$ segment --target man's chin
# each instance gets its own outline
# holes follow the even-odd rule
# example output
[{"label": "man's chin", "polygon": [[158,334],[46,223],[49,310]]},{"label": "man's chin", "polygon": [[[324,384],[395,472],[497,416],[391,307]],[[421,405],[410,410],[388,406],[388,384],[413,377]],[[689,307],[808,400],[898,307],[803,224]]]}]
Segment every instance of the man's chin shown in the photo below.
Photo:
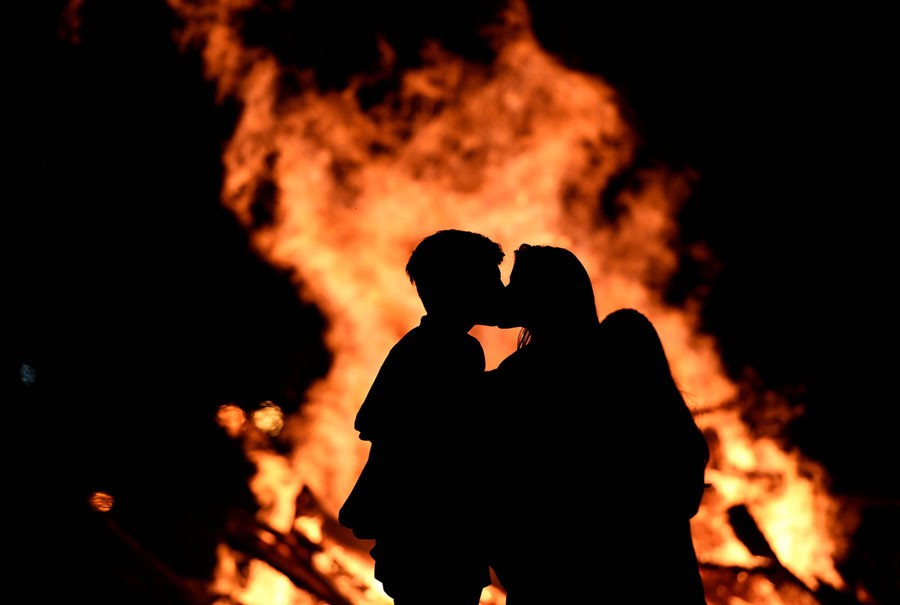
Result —
[{"label": "man's chin", "polygon": [[480,325],[504,329],[521,328],[521,323],[515,321],[510,318],[499,317],[495,316],[481,317],[476,323]]},{"label": "man's chin", "polygon": [[514,321],[500,319],[495,322],[496,323],[490,324],[501,329],[505,329],[520,328],[521,324]]},{"label": "man's chin", "polygon": [[507,328],[514,326],[508,325],[504,325],[509,322],[504,322],[500,321],[495,318],[482,318],[476,322],[476,325],[491,327]]}]

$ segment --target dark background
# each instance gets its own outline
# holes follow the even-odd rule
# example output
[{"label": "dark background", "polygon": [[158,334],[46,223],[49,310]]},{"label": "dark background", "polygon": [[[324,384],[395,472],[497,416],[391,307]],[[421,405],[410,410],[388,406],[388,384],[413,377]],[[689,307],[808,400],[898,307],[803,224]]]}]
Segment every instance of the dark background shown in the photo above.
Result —
[{"label": "dark background", "polygon": [[[30,548],[29,568],[52,569],[82,552],[72,577],[94,592],[93,579],[127,564],[96,538],[99,521],[83,504],[87,493],[102,488],[118,495],[118,522],[180,573],[198,577],[209,571],[207,549],[229,504],[252,507],[239,447],[209,421],[220,402],[298,401],[307,383],[327,369],[328,357],[319,340],[323,321],[316,309],[298,302],[286,277],[251,255],[244,233],[218,201],[221,153],[239,108],[217,104],[197,55],[178,51],[171,36],[176,23],[163,2],[85,1],[80,29],[59,35],[63,1],[10,9],[4,25],[6,93],[4,232],[8,243],[5,316],[12,392],[9,419],[16,469],[22,470],[37,522],[22,539]],[[783,437],[828,469],[835,494],[862,506],[865,514],[845,573],[883,591],[896,590],[897,548],[885,536],[897,536],[900,487],[894,415],[897,359],[893,253],[897,134],[887,14],[788,10],[722,12],[532,0],[533,29],[546,48],[573,67],[600,75],[620,91],[643,141],[638,163],[695,168],[702,177],[682,216],[682,246],[703,242],[715,253],[717,271],[686,261],[671,292],[706,290],[705,327],[719,339],[725,364],[736,379],[753,372],[761,385],[783,393],[803,412]],[[395,1],[375,8],[365,3],[267,3],[246,17],[246,39],[275,49],[288,64],[315,66],[320,87],[338,87],[377,62],[376,32],[396,46],[399,66],[415,65],[419,43],[431,37],[473,60],[490,61],[491,51],[476,29],[493,18],[500,3],[469,1],[428,5]],[[171,543],[180,530],[194,533],[194,551]],[[34,383],[20,379],[22,363],[36,369]]]}]

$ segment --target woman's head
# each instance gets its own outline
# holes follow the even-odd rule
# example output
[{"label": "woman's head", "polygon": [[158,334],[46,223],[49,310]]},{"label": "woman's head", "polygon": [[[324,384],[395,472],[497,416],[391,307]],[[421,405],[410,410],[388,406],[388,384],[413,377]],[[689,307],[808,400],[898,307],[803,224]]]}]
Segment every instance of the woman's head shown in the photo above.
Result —
[{"label": "woman's head", "polygon": [[683,400],[674,378],[665,349],[658,332],[647,316],[632,308],[621,308],[608,314],[600,324],[598,332],[604,356],[602,364],[612,381],[627,393],[639,397],[643,394],[652,393],[660,395],[668,392],[669,401],[673,401],[681,406]]},{"label": "woman's head", "polygon": [[657,330],[647,316],[633,308],[621,308],[608,314],[600,324],[600,332],[612,356],[611,360],[625,369],[639,370],[644,375],[659,375],[668,375],[670,371],[667,356]]},{"label": "woman's head", "polygon": [[508,285],[505,291],[505,317],[500,327],[523,327],[533,335],[548,335],[567,336],[570,331],[595,326],[598,322],[595,297],[590,276],[582,263],[570,250],[556,246],[522,244],[515,252],[515,258]]}]

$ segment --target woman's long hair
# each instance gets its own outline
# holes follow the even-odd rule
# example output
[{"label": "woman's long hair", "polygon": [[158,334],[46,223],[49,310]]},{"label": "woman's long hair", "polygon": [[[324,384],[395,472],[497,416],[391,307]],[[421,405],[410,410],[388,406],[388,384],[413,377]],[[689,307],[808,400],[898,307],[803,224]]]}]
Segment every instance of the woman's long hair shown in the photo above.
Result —
[{"label": "woman's long hair", "polygon": [[535,332],[552,332],[555,336],[563,338],[576,337],[593,328],[599,323],[592,281],[585,267],[572,251],[557,246],[522,244],[515,252],[515,261],[507,289],[508,303],[522,328],[517,341],[517,348],[527,346],[532,340]]}]

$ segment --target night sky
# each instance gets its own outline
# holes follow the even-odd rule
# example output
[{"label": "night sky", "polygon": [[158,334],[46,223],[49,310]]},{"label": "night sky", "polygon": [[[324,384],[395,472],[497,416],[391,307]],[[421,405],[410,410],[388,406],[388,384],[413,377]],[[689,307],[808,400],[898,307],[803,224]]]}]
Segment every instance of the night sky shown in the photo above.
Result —
[{"label": "night sky", "polygon": [[[316,309],[297,301],[286,277],[251,255],[244,232],[219,204],[220,156],[238,109],[216,103],[197,56],[177,51],[171,36],[173,21],[163,2],[84,1],[77,45],[59,35],[60,1],[13,9],[4,26],[7,92],[5,232],[8,240],[5,341],[12,344],[6,376],[14,383],[13,421],[22,442],[48,460],[33,472],[55,515],[93,489],[108,489],[155,508],[156,526],[134,529],[188,575],[202,573],[203,557],[165,551],[166,529],[185,520],[171,510],[172,486],[196,500],[192,511],[212,525],[221,503],[247,500],[239,451],[207,421],[223,399],[245,404],[296,397],[329,363],[319,339],[323,320]],[[530,1],[535,31],[545,48],[573,67],[602,76],[621,92],[643,141],[639,163],[695,168],[703,178],[681,216],[683,247],[704,241],[719,260],[714,274],[686,263],[672,287],[707,288],[704,324],[721,342],[723,360],[736,379],[749,371],[806,412],[788,430],[789,440],[830,469],[836,493],[867,503],[872,534],[896,530],[900,492],[894,411],[898,332],[894,288],[896,123],[887,15],[791,10],[707,12],[636,6],[587,9],[576,0]],[[302,3],[264,3],[270,10],[248,15],[246,35],[275,48],[286,62],[316,67],[321,87],[340,87],[352,73],[370,68],[376,57],[375,34],[381,32],[397,49],[400,64],[414,64],[419,43],[430,36],[474,60],[490,60],[490,50],[476,33],[497,7],[491,2],[454,2],[426,10],[398,1],[376,10],[338,1],[313,7]],[[23,363],[35,369],[34,382],[19,375]],[[201,552],[207,535],[195,539]],[[197,470],[208,483],[197,486]]]}]

